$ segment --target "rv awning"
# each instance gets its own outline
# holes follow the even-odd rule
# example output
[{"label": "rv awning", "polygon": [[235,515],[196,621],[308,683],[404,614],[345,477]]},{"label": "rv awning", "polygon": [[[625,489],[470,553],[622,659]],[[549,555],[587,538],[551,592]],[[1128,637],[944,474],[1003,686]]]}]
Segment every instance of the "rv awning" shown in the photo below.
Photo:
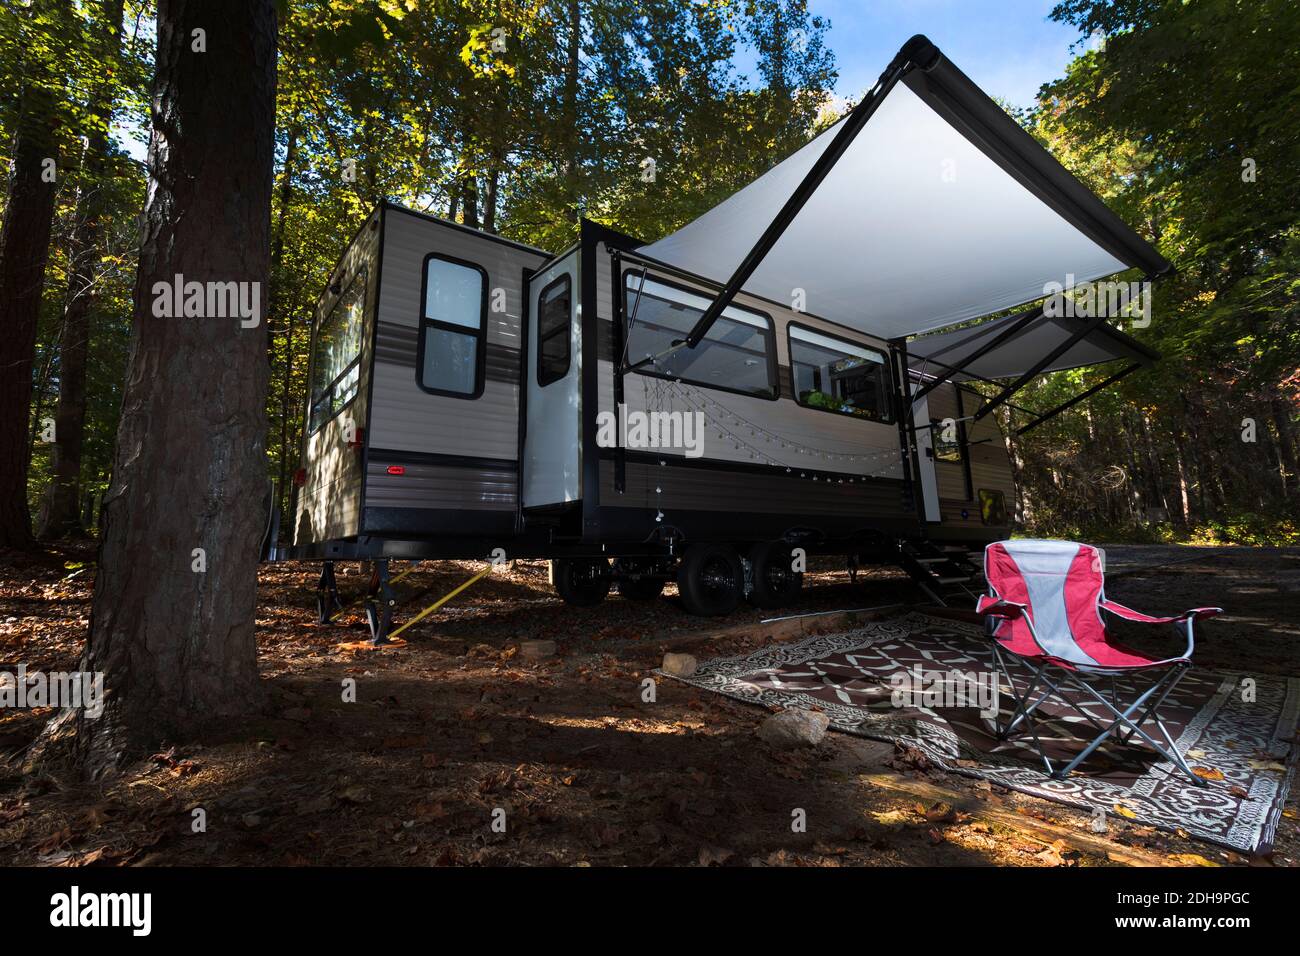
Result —
[{"label": "rv awning", "polygon": [[[740,191],[678,231],[639,250],[643,255],[720,283],[717,313],[741,289],[785,304],[801,298],[804,311],[875,336],[890,339],[939,329],[1040,299],[1047,284],[1100,279],[1133,266],[1157,275],[1170,265],[922,36],[906,44],[874,90],[844,119]],[[704,331],[699,325],[689,342],[698,342]],[[702,317],[701,327],[716,319],[715,312]]]},{"label": "rv awning", "polygon": [[1037,315],[1035,310],[1035,317],[982,354],[976,354],[1026,316],[1015,314],[960,329],[921,336],[906,343],[911,368],[938,374],[949,372],[955,380],[1016,378],[1031,371],[1050,372],[1103,364],[1120,360],[1145,366],[1158,359],[1159,355],[1136,340],[1108,325],[1103,325],[1089,332],[1044,367],[1038,367],[1042,359],[1052,354],[1089,323],[1086,319],[1070,317],[1046,317]]}]

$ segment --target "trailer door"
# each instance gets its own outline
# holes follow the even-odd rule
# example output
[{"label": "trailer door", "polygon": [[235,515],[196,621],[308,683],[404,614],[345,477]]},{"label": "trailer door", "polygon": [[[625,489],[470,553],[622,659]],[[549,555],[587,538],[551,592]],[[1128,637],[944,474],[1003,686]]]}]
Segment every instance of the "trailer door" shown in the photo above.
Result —
[{"label": "trailer door", "polygon": [[523,460],[523,504],[525,508],[562,504],[581,499],[581,331],[577,255],[575,251],[533,277],[528,285],[529,307],[527,350],[522,374],[527,390],[526,423]]}]

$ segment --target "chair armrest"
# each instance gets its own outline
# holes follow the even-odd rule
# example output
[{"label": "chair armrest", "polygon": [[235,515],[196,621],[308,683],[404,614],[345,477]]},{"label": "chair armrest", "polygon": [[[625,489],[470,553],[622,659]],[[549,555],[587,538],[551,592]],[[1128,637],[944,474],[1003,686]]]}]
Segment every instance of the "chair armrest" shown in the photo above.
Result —
[{"label": "chair armrest", "polygon": [[1179,615],[1170,617],[1156,617],[1141,613],[1109,600],[1102,600],[1100,604],[1101,608],[1120,617],[1130,621],[1155,624],[1169,624],[1211,617],[1222,613],[1222,608],[1212,607],[1198,608],[1186,611]]},{"label": "chair armrest", "polygon": [[1027,609],[1026,605],[988,596],[983,594],[979,599],[975,613],[981,617],[997,617],[1010,620],[1022,617]]}]

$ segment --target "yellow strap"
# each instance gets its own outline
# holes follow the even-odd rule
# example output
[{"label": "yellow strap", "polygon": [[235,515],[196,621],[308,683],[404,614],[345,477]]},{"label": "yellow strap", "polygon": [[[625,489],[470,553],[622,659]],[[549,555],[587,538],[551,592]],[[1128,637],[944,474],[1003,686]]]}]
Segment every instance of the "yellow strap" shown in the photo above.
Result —
[{"label": "yellow strap", "polygon": [[[327,618],[327,622],[332,622],[335,617],[351,607],[371,597],[369,594],[364,594],[335,611]],[[419,562],[412,563],[408,568],[390,579],[389,585],[396,583],[409,574],[415,569]]]},{"label": "yellow strap", "polygon": [[417,615],[387,636],[393,638],[440,607],[452,598],[466,589],[488,574],[493,570],[494,565],[490,564],[468,580],[428,607],[423,610]]}]

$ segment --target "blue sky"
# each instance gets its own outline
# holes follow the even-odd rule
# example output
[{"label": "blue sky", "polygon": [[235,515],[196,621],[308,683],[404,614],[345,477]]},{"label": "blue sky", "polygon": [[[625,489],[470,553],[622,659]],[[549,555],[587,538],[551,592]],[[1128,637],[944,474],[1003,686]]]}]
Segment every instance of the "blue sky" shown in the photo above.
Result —
[{"label": "blue sky", "polygon": [[990,96],[1000,97],[1018,106],[1031,106],[1040,85],[1062,76],[1071,56],[1070,45],[1082,37],[1074,27],[1047,19],[1056,0],[809,0],[810,11],[831,21],[826,40],[836,56],[839,77],[835,93],[855,102],[871,87],[903,43],[916,32],[926,34],[944,54]]}]

